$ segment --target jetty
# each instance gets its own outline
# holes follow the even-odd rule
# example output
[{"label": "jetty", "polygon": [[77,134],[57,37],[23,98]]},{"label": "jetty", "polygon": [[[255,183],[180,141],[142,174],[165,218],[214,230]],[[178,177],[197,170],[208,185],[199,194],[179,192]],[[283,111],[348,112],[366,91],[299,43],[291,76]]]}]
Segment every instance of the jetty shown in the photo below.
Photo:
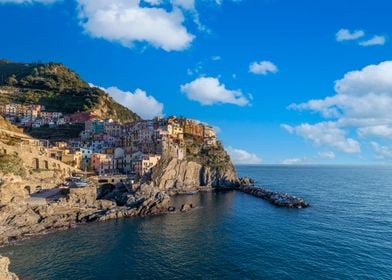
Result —
[{"label": "jetty", "polygon": [[234,190],[242,192],[265,200],[276,206],[280,207],[291,208],[298,208],[296,209],[306,208],[311,205],[302,198],[283,192],[278,192],[272,191],[262,187],[256,186],[254,183],[256,182],[251,178],[239,178],[238,183],[234,186],[222,188],[219,190]]},{"label": "jetty", "polygon": [[243,192],[268,201],[273,204],[279,207],[294,208],[306,208],[310,206],[304,199],[299,197],[288,194],[289,193],[271,191],[260,187],[254,186],[242,185],[235,189],[242,192]]}]

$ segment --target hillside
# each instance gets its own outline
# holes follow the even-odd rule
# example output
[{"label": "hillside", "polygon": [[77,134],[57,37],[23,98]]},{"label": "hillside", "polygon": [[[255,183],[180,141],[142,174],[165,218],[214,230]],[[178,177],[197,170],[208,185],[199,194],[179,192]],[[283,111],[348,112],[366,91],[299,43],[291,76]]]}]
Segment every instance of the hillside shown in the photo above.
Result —
[{"label": "hillside", "polygon": [[0,129],[3,129],[14,132],[22,132],[22,129],[20,129],[10,123],[5,119],[1,116],[0,117]]},{"label": "hillside", "polygon": [[116,102],[106,93],[100,89],[90,87],[88,83],[84,81],[74,72],[63,65],[58,63],[17,63],[4,60],[0,60],[0,104],[11,103],[11,102],[25,104],[40,104],[45,106],[47,111],[57,111],[66,114],[71,114],[77,112],[92,112],[100,118],[110,118],[123,122],[129,122],[140,118],[138,115]]}]

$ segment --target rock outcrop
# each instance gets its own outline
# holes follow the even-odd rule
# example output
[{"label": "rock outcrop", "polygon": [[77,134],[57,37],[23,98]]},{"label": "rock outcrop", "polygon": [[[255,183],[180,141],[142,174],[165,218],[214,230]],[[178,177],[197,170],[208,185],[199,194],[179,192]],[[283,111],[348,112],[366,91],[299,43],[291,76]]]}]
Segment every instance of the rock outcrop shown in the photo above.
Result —
[{"label": "rock outcrop", "polygon": [[21,177],[12,175],[10,174],[4,174],[0,172],[0,206],[12,203],[18,203],[25,200],[26,196],[26,193],[23,186],[23,180]]},{"label": "rock outcrop", "polygon": [[10,262],[9,258],[5,257],[4,257],[0,255],[0,279],[3,280],[17,280],[19,279],[16,274],[13,273],[9,271],[9,266]]},{"label": "rock outcrop", "polygon": [[[112,192],[108,193],[106,197],[101,199],[97,199],[97,188],[94,186],[79,188],[59,190],[54,197],[45,198],[41,198],[37,201],[33,200],[21,199],[17,201],[10,199],[3,200],[0,206],[0,244],[4,244],[16,240],[34,235],[41,234],[56,230],[67,229],[76,224],[118,218],[134,216],[156,215],[166,213],[170,205],[170,197],[165,193],[157,189],[152,185],[146,184],[136,185],[133,189],[119,184]],[[12,197],[11,193],[8,197]]]},{"label": "rock outcrop", "polygon": [[204,165],[198,162],[189,160],[188,159],[180,160],[176,158],[167,158],[161,160],[157,166],[155,166],[152,172],[151,179],[156,187],[161,190],[167,191],[171,194],[185,193],[222,187],[234,186],[238,179],[233,165],[230,160],[227,161],[219,167]]}]

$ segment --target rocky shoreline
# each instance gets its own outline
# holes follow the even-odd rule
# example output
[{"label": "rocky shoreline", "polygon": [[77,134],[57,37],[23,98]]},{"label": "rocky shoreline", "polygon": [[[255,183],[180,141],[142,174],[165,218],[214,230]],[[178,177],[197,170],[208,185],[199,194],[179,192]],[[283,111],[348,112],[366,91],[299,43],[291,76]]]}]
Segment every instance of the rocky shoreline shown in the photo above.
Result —
[{"label": "rocky shoreline", "polygon": [[[274,192],[255,186],[253,180],[249,178],[241,178],[216,187],[188,187],[180,191],[177,185],[175,190],[171,189],[161,190],[151,181],[143,182],[133,185],[119,184],[109,191],[102,187],[92,186],[70,189],[61,192],[61,196],[51,201],[47,201],[47,205],[36,205],[27,203],[23,200],[14,200],[8,205],[0,206],[0,246],[36,236],[69,229],[81,224],[99,221],[103,221],[128,217],[162,215],[162,214],[187,212],[198,208],[199,205],[185,204],[175,207],[171,204],[171,196],[181,194],[193,194],[204,191],[219,191],[236,190],[266,200],[279,207],[296,208],[305,208],[310,206],[304,199],[284,193]],[[8,271],[9,259],[0,255],[0,280],[18,280],[17,276]],[[10,182],[15,186],[15,181]]]},{"label": "rocky shoreline", "polygon": [[265,200],[276,206],[280,207],[289,208],[294,208],[299,209],[306,208],[311,205],[302,198],[295,196],[282,192],[276,192],[254,185],[254,180],[250,178],[240,178],[237,185],[235,187],[223,188],[225,190],[233,190],[242,192]]},{"label": "rocky shoreline", "polygon": [[44,195],[47,192],[55,195],[42,198],[23,197],[20,192],[18,196],[18,184],[11,177],[9,181],[3,180],[0,185],[0,189],[11,189],[13,193],[9,193],[10,199],[8,203],[0,204],[0,246],[33,236],[71,228],[75,225],[97,221],[101,221],[126,217],[156,215],[167,213],[170,205],[170,197],[165,193],[155,188],[152,185],[144,184],[132,186],[123,184],[119,184],[109,191],[94,185],[81,188],[59,189],[52,189],[41,192],[40,195]]},{"label": "rocky shoreline", "polygon": [[153,182],[137,184],[133,186],[123,184],[119,184],[109,191],[102,187],[92,186],[69,189],[52,199],[46,199],[44,204],[37,204],[21,199],[0,207],[0,246],[34,236],[71,228],[79,224],[129,217],[159,215],[176,212],[185,212],[198,207],[197,205],[182,205],[176,209],[171,203],[171,196],[186,193],[197,193],[201,191],[219,191],[236,190],[266,200],[279,207],[294,208],[305,208],[310,206],[304,199],[284,193],[271,191],[254,185],[253,179],[246,178],[217,187],[206,188],[194,187],[192,192],[184,191],[160,190]]},{"label": "rocky shoreline", "polygon": [[19,280],[18,276],[14,273],[10,272],[9,269],[10,261],[8,257],[4,257],[0,255],[0,279],[3,280]]}]

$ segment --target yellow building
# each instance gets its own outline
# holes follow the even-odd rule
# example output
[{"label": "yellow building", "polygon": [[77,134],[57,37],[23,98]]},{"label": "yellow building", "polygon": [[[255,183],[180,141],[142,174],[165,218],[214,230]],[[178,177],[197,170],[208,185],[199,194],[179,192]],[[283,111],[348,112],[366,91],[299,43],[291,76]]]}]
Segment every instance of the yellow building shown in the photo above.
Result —
[{"label": "yellow building", "polygon": [[167,125],[167,129],[169,137],[177,139],[183,140],[184,131],[182,126],[179,125],[181,124],[176,123],[172,123]]},{"label": "yellow building", "polygon": [[61,149],[57,147],[51,147],[53,148],[49,148],[48,151],[49,157],[53,158],[54,159],[62,161],[63,156],[66,154],[70,153],[70,150],[66,149]]},{"label": "yellow building", "polygon": [[158,163],[161,158],[161,156],[157,155],[149,154],[151,155],[143,155],[141,159],[134,162],[134,171],[140,175],[141,176],[142,176],[150,172],[153,167],[158,164]]},{"label": "yellow building", "polygon": [[51,147],[53,148],[48,149],[48,153],[51,158],[58,160],[75,168],[76,168],[80,169],[81,165],[82,157],[82,152],[78,151],[72,152],[68,149],[66,149],[55,147]]},{"label": "yellow building", "polygon": [[71,166],[75,168],[76,168],[80,169],[81,165],[82,157],[82,153],[79,151],[75,151],[77,152],[71,153],[63,154],[62,158],[62,162]]}]

